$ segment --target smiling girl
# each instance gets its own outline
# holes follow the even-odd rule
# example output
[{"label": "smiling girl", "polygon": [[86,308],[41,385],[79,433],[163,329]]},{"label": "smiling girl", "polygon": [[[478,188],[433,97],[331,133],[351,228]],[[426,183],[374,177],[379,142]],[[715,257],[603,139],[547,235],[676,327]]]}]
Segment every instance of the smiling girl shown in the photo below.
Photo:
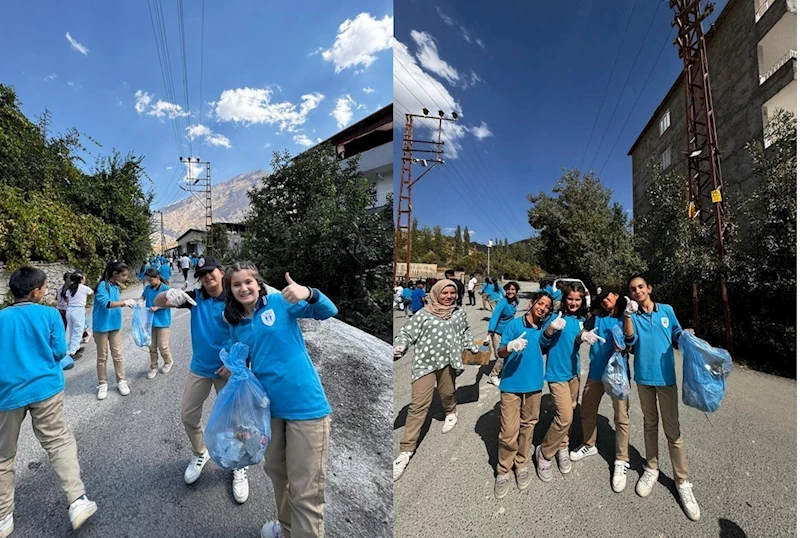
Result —
[{"label": "smiling girl", "polygon": [[224,278],[224,286],[227,293],[224,318],[230,325],[231,343],[242,342],[249,347],[250,367],[270,399],[272,437],[264,457],[264,468],[273,483],[279,521],[269,521],[262,529],[262,538],[279,538],[285,535],[300,538],[320,537],[324,535],[323,513],[331,411],[319,376],[307,351],[298,320],[304,318],[323,320],[338,314],[336,306],[318,290],[295,283],[287,272],[285,276],[288,285],[279,293],[267,294],[267,287],[254,264],[240,261],[228,268]]}]

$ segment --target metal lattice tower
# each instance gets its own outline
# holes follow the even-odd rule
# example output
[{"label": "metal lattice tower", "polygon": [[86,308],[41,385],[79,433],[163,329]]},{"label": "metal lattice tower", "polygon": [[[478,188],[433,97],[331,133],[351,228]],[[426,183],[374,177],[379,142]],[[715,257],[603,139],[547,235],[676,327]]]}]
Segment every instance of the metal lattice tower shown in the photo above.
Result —
[{"label": "metal lattice tower", "polygon": [[[205,177],[202,184],[199,184],[200,180],[197,178],[187,178],[187,187],[181,186],[182,190],[192,193],[199,202],[204,206],[205,212],[205,239],[206,251],[209,255],[213,254],[213,248],[210,242],[211,236],[211,230],[213,222],[212,215],[211,176],[211,167],[210,162],[201,162],[198,157],[193,161],[191,157],[185,160],[180,156],[180,161],[187,165],[187,170],[190,174],[192,164],[201,164],[205,165]],[[203,200],[196,196],[195,192],[201,192],[205,194]]]},{"label": "metal lattice tower", "polygon": [[[716,228],[718,255],[724,259],[725,253],[725,241],[723,225],[726,210],[722,200],[723,179],[708,65],[708,60],[702,22],[713,10],[713,3],[709,3],[701,12],[699,0],[670,0],[670,8],[676,12],[672,25],[678,28],[676,43],[679,49],[679,57],[683,60],[686,103],[689,214],[692,224],[693,249],[699,246],[694,242],[696,226],[712,226],[712,220]],[[720,282],[727,337],[728,350],[732,351],[732,331],[726,284],[724,275]],[[694,327],[699,328],[699,299],[696,281],[693,286]]]}]

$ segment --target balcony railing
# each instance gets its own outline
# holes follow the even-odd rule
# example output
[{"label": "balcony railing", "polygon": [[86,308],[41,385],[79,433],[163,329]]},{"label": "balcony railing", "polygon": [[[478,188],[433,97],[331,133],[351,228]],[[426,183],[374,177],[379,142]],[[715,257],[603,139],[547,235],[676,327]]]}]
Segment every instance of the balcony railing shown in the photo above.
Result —
[{"label": "balcony railing", "polygon": [[774,2],[776,0],[765,0],[759,7],[755,14],[755,21],[756,23],[760,20],[769,8]]},{"label": "balcony railing", "polygon": [[792,58],[797,59],[797,52],[794,50],[789,50],[782,58],[765,73],[759,76],[759,82],[760,85],[764,84],[768,78],[776,72],[785,64]]}]

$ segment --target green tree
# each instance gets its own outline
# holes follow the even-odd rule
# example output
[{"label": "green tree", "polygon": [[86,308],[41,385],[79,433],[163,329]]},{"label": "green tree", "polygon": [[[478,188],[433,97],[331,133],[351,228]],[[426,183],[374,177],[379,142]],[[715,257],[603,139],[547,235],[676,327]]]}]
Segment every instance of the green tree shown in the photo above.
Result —
[{"label": "green tree", "polygon": [[431,249],[442,263],[446,262],[448,258],[447,247],[440,225],[436,225],[433,229],[433,234],[431,243]]},{"label": "green tree", "polygon": [[327,145],[313,148],[293,158],[288,152],[272,154],[272,174],[263,178],[263,185],[250,190],[251,212],[246,221],[248,228],[242,245],[243,255],[256,263],[267,281],[278,288],[285,284],[284,273],[289,272],[296,281],[317,287],[332,299],[339,309],[338,317],[344,321],[388,341],[391,337],[391,274],[393,226],[391,204],[381,211],[373,213],[366,212],[372,193],[368,181],[359,173],[357,159],[350,159],[344,167],[333,146]]},{"label": "green tree", "polygon": [[611,203],[611,190],[605,188],[593,173],[585,174],[582,179],[577,169],[566,170],[553,189],[554,197],[543,192],[527,197],[533,206],[528,213],[529,224],[538,232],[538,256],[549,272],[582,279],[587,285],[604,284],[621,285],[629,275],[644,270],[645,264],[635,251],[632,230],[620,203]]},{"label": "green tree", "polygon": [[463,255],[469,255],[470,253],[471,238],[469,230],[466,225],[463,230]]},{"label": "green tree", "polygon": [[460,225],[457,225],[453,239],[454,245],[454,250],[453,254],[454,258],[456,258],[462,255],[464,249],[463,246],[463,240]]},{"label": "green tree", "polygon": [[221,223],[213,223],[211,227],[209,241],[212,255],[224,263],[232,261],[228,256],[229,252],[228,230],[225,224]]}]

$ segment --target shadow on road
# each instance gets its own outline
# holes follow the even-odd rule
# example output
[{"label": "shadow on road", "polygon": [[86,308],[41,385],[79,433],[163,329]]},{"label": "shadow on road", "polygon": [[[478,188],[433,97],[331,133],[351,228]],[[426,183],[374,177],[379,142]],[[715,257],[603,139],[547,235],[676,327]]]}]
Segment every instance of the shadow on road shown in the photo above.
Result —
[{"label": "shadow on road", "polygon": [[720,518],[719,521],[720,530],[719,534],[720,538],[747,538],[747,534],[735,523],[731,521],[726,519]]},{"label": "shadow on road", "polygon": [[479,417],[475,425],[474,431],[480,436],[485,445],[488,458],[487,462],[494,473],[498,463],[498,451],[499,449],[498,438],[500,431],[500,402],[498,401],[493,408]]}]

